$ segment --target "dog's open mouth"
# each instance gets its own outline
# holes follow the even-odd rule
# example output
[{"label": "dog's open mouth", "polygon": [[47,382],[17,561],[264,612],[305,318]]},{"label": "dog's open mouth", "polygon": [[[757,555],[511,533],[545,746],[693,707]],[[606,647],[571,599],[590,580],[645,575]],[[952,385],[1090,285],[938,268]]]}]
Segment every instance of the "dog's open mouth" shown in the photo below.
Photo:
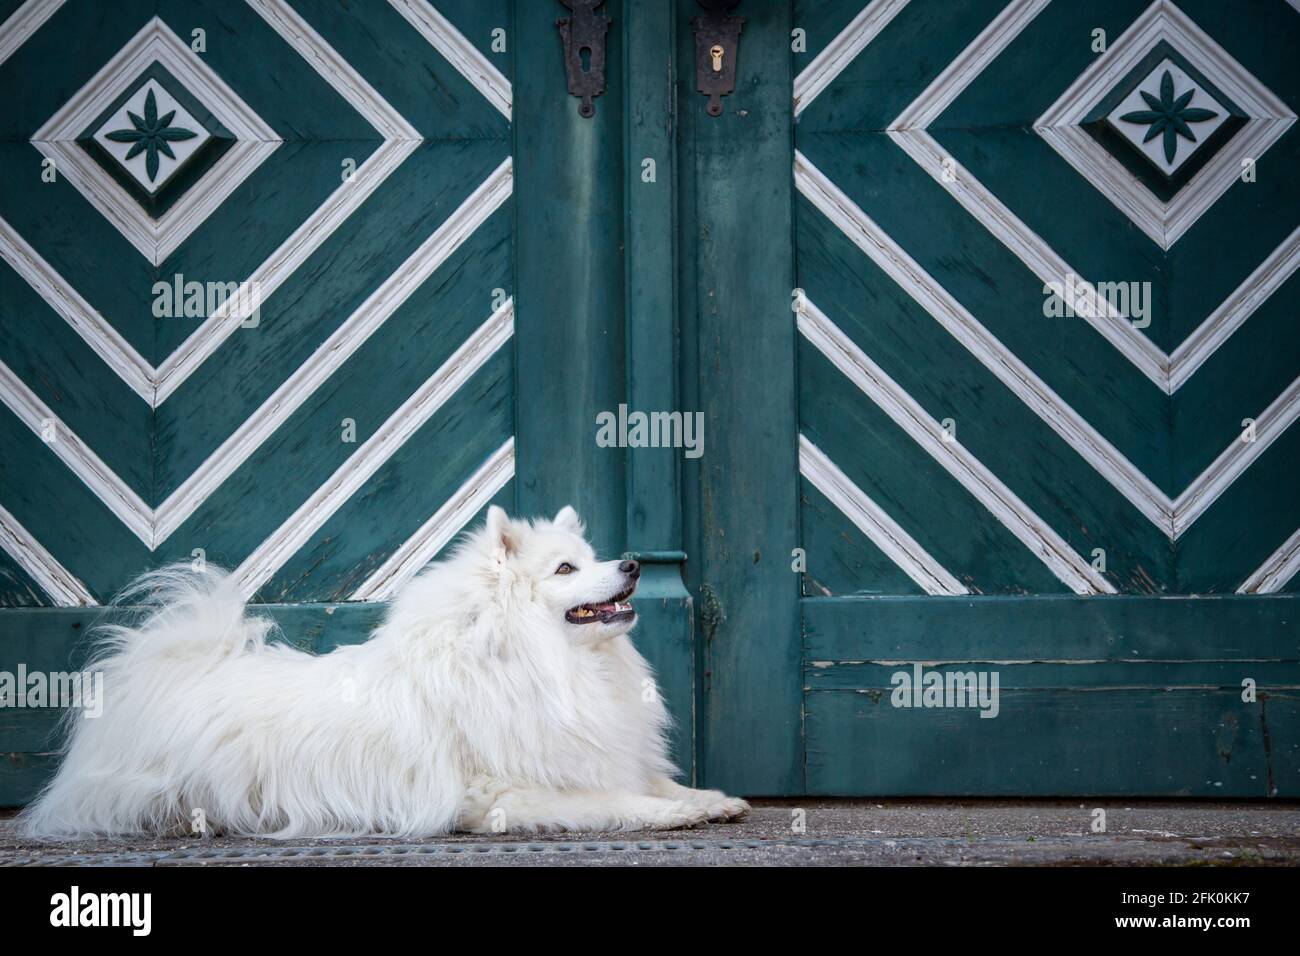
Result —
[{"label": "dog's open mouth", "polygon": [[565,614],[566,621],[572,624],[611,623],[629,620],[635,616],[635,611],[629,603],[625,603],[635,590],[635,583],[625,590],[606,601],[586,604],[569,609]]}]

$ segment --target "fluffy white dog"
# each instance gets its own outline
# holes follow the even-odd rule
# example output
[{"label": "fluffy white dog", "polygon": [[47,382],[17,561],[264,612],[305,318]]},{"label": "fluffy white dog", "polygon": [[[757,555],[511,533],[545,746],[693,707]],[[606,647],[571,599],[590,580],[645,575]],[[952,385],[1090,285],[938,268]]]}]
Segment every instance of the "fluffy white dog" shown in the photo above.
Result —
[{"label": "fluffy white dog", "polygon": [[372,834],[416,837],[462,829],[480,832],[595,831],[673,828],[738,817],[749,809],[745,801],[673,783],[664,734],[669,721],[647,665],[627,638],[637,619],[628,601],[641,573],[635,561],[597,561],[575,510],[566,506],[552,521],[518,522],[492,506],[485,524],[448,559],[430,567],[404,588],[369,641],[316,656],[267,639],[272,624],[250,614],[226,575],[169,569],[144,577],[136,592],[150,597],[155,609],[138,627],[106,628],[105,646],[91,668],[104,671],[103,715],[73,721],[61,769],[22,819],[30,835],[166,833],[200,818],[215,831],[282,838]]}]

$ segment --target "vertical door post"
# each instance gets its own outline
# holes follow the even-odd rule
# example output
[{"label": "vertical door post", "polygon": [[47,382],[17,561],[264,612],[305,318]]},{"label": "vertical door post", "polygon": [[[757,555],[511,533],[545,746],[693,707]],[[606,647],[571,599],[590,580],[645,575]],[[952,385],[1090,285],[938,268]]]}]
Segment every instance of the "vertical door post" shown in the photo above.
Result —
[{"label": "vertical door post", "polygon": [[[794,283],[792,228],[792,72],[790,4],[745,1],[732,12],[747,18],[737,55],[735,92],[722,99],[720,116],[706,114],[707,100],[696,91],[694,69],[679,70],[679,100],[682,128],[682,316],[688,389],[705,413],[704,454],[688,473],[688,527],[696,544],[688,579],[698,595],[701,675],[700,759],[704,784],[752,795],[803,793],[802,668],[798,574],[792,570],[792,549],[798,546],[798,482],[794,315],[790,303]],[[688,23],[701,9],[696,0],[678,0],[678,55],[691,64],[695,46]]]},{"label": "vertical door post", "polygon": [[[620,20],[626,61],[624,81],[626,314],[627,404],[630,412],[679,414],[684,438],[696,412],[682,406],[678,384],[678,328],[676,308],[676,195],[674,11],[669,3],[628,3]],[[681,515],[681,462],[689,447],[628,447],[626,455],[627,553],[642,562],[642,582],[638,592],[638,645],[656,670],[659,688],[675,718],[674,756],[686,779],[694,780],[695,652],[693,638],[693,603],[683,581],[684,552]]]},{"label": "vertical door post", "polygon": [[[592,117],[579,115],[580,100],[568,94],[562,40],[555,22],[567,9],[548,0],[516,0],[514,5],[515,65],[513,90],[516,355],[516,469],[517,509],[524,515],[550,515],[572,503],[587,522],[596,549],[611,557],[624,551],[623,463],[619,450],[597,447],[596,416],[625,400],[623,274],[623,123],[620,97],[601,96]],[[608,37],[605,66],[610,91],[622,83],[622,55],[617,24],[622,12],[619,0],[607,0],[606,11],[616,22]]]}]

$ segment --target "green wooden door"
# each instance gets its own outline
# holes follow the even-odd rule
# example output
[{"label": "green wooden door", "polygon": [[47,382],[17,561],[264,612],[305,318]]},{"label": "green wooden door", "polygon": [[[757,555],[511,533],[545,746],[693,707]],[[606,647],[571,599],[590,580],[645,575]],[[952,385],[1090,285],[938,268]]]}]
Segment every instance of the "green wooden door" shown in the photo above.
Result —
[{"label": "green wooden door", "polygon": [[[1292,610],[1297,562],[1297,253],[1295,48],[1300,16],[1287,1],[1144,3],[742,0],[737,86],[711,118],[694,76],[693,0],[609,3],[607,87],[587,119],[567,91],[555,19],[567,11],[549,0],[132,0],[0,0],[0,88],[16,92],[0,126],[0,482],[0,673],[75,668],[102,603],[139,571],[172,560],[228,565],[292,641],[321,650],[366,636],[389,594],[495,502],[527,515],[578,505],[600,550],[644,561],[638,636],[676,718],[675,754],[688,779],[751,794],[1079,793],[1293,795],[1300,791],[1300,633]],[[50,770],[54,708],[0,708],[0,803],[22,802]],[[601,445],[596,416],[628,409],[703,413],[703,453]],[[896,683],[915,671],[985,679],[985,707],[902,706]],[[1131,316],[1089,313],[1091,282]]]},{"label": "green wooden door", "polygon": [[[542,226],[567,199],[558,181],[589,182],[623,166],[617,115],[581,121],[565,91],[555,13],[544,4],[522,4],[516,19],[533,44],[515,43],[516,6],[506,0],[382,0],[345,4],[327,0],[17,1],[0,3],[0,87],[8,92],[0,132],[0,418],[0,672],[64,673],[85,658],[84,635],[112,595],[139,572],[169,561],[205,561],[232,568],[245,593],[283,624],[286,639],[317,649],[364,638],[389,595],[494,503],[531,512],[579,503],[607,551],[626,550],[619,494],[597,495],[605,483],[574,472],[575,444],[554,443],[562,428],[583,427],[586,467],[598,467],[582,407],[617,407],[622,365],[583,355],[552,321],[547,295],[603,254],[607,264],[569,285],[572,334],[621,342],[619,230],[574,231],[599,205]],[[0,803],[23,802],[52,768],[54,706],[0,707]],[[585,367],[612,370],[561,413],[556,410],[562,358],[565,375]],[[604,157],[583,150],[595,131],[616,136]],[[531,402],[516,413],[516,378],[532,390]],[[660,587],[660,607],[682,608],[682,596]],[[673,656],[650,651],[669,683]],[[516,316],[517,289],[531,306]]]},{"label": "green wooden door", "polygon": [[1247,2],[849,0],[746,7],[739,88],[719,121],[695,121],[697,276],[691,348],[714,440],[702,467],[698,524],[708,701],[704,759],[710,783],[746,791],[840,794],[1137,794],[1263,797],[1300,794],[1300,622],[1296,614],[1300,381],[1300,187],[1291,171],[1300,153],[1300,76],[1294,67],[1300,12],[1285,0]]}]

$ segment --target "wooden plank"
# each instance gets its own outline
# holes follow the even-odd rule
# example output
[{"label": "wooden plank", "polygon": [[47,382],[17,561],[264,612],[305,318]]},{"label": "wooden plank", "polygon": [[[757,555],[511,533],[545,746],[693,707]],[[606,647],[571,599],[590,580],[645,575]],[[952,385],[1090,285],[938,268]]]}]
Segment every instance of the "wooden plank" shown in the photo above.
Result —
[{"label": "wooden plank", "polygon": [[1300,605],[1294,596],[1150,597],[1140,596],[1093,597],[1038,595],[1034,596],[813,598],[803,601],[806,660],[813,661],[939,660],[970,661],[1032,660],[1037,661],[1232,660],[1293,661],[1300,657]]},{"label": "wooden plank", "polygon": [[[899,597],[804,600],[808,792],[851,795],[998,795],[1297,796],[1300,787],[1300,602],[1290,596],[1181,598],[1041,596],[957,598]],[[914,676],[917,662],[924,672],[984,674],[986,690],[998,674],[996,718],[983,718],[972,706],[894,707],[895,674]],[[1255,700],[1242,700],[1244,679],[1255,681]]]},{"label": "wooden plank", "polygon": [[551,516],[568,503],[585,519],[597,550],[611,556],[622,552],[625,540],[622,492],[625,472],[622,450],[596,446],[596,415],[626,402],[623,254],[623,123],[621,100],[623,54],[619,28],[623,4],[611,0],[603,8],[615,21],[607,40],[607,93],[595,99],[595,115],[586,120],[577,113],[580,100],[567,94],[561,44],[555,22],[563,7],[515,0],[515,35],[530,38],[516,46],[514,98],[517,408],[517,503],[521,514]]},{"label": "wooden plank", "polygon": [[105,600],[132,577],[149,566],[150,554],[138,537],[52,452],[51,448],[6,408],[0,408],[0,445],[5,451],[0,457],[0,503],[73,575],[81,581],[99,601]]},{"label": "wooden plank", "polygon": [[[57,416],[64,426],[88,445],[133,491],[146,499],[151,492],[148,440],[153,411],[119,376],[23,278],[6,264],[0,267],[0,360]],[[18,145],[0,145],[0,171],[17,161]],[[150,279],[146,274],[138,287],[146,297]],[[30,162],[30,154],[24,151],[20,161]]]},{"label": "wooden plank", "polygon": [[463,483],[511,436],[513,408],[511,357],[504,348],[481,369],[371,477],[262,588],[258,598],[274,603],[297,601],[345,601],[422,524],[459,491]]},{"label": "wooden plank", "polygon": [[[675,304],[675,193],[673,11],[669,5],[629,5],[623,19],[623,37],[629,66],[625,73],[625,220],[627,339],[627,394],[630,411],[685,411],[678,402],[676,383],[677,319]],[[682,448],[640,448],[627,450],[627,542],[631,550],[681,550],[681,508],[678,488]]]},{"label": "wooden plank", "polygon": [[[791,570],[791,550],[798,545],[797,429],[795,411],[795,329],[790,304],[793,285],[791,183],[792,155],[790,13],[787,3],[747,7],[738,55],[736,92],[723,100],[723,116],[708,117],[690,65],[678,70],[679,109],[689,153],[683,155],[682,221],[691,223],[692,240],[683,246],[683,283],[694,289],[683,305],[684,379],[695,377],[705,418],[705,450],[698,464],[699,496],[693,511],[702,566],[698,569],[706,736],[701,755],[705,784],[748,794],[792,794],[803,790],[797,610],[799,575]],[[694,52],[689,20],[700,12],[697,3],[679,0],[678,62],[693,65]]]},{"label": "wooden plank", "polygon": [[[1300,304],[1300,272],[1295,273],[1248,317],[1173,396],[1172,438],[1175,466],[1174,480],[1180,490],[1202,473],[1231,443],[1241,440],[1243,419],[1249,418],[1264,422],[1262,413],[1290,386],[1300,372],[1300,337],[1296,330],[1295,317]],[[1207,312],[1218,308],[1220,301],[1203,301],[1197,307]],[[1293,157],[1300,161],[1300,140]],[[1200,267],[1202,272],[1213,271],[1206,265]],[[1291,201],[1294,207],[1300,207],[1299,199]]]},{"label": "wooden plank", "polygon": [[[352,64],[398,112],[426,138],[482,138],[509,137],[507,118],[390,4],[341,4],[331,0],[299,0],[293,6],[345,60]],[[506,69],[510,59],[509,0],[438,0],[436,11],[456,26],[468,41],[498,70]],[[492,29],[505,30],[506,51],[491,53]],[[185,14],[193,19],[195,13],[186,9]],[[182,0],[188,7],[195,0]]]},{"label": "wooden plank", "polygon": [[[1300,466],[1300,427],[1291,426],[1181,535],[1177,547],[1178,590],[1186,592],[1233,592],[1300,526],[1300,494],[1296,494],[1296,476]],[[1289,349],[1293,362],[1300,349],[1294,346]]]},{"label": "wooden plank", "polygon": [[[1240,690],[1245,677],[1255,681],[1257,688],[1271,692],[1300,692],[1300,659],[1294,660],[1147,661],[1009,662],[966,661],[923,666],[923,673],[964,674],[980,670],[997,670],[1000,689],[1071,689],[1080,687],[1107,690],[1118,688]],[[815,691],[834,690],[893,691],[895,676],[914,667],[913,662],[843,662],[809,661],[805,669],[805,689]]]},{"label": "wooden plank", "polygon": [[[869,44],[857,54],[799,116],[799,132],[826,130],[859,129],[884,130],[1006,5],[1000,0],[974,0],[962,3],[907,3]],[[801,71],[869,4],[864,0],[796,0],[794,26],[806,30],[808,54],[796,56]],[[879,7],[886,0],[870,0]]]},{"label": "wooden plank", "polygon": [[[936,795],[1294,797],[1300,795],[1300,753],[1294,729],[1300,719],[1300,697],[1293,690],[1243,704],[1239,690],[1107,688],[1001,690],[999,716],[987,720],[968,708],[894,708],[887,692],[819,691],[807,695],[806,712],[809,793],[831,795]],[[1281,724],[1286,740],[1273,729]]]},{"label": "wooden plank", "polygon": [[[384,316],[376,329],[368,319],[360,325],[370,333],[350,360],[355,370],[367,345],[404,369],[423,364],[422,351],[408,346],[421,333],[438,336],[437,347],[460,331],[463,336],[494,311],[492,288],[509,285],[509,212],[498,211],[422,284],[398,284],[377,301],[370,297],[391,278],[417,272],[426,260],[415,253],[507,157],[507,145],[498,140],[424,143],[261,306],[258,326],[238,329],[159,409],[155,438],[160,501],[176,490],[344,324],[369,315]],[[322,199],[339,186],[340,159],[355,156],[359,164],[369,151],[368,143],[309,144],[302,148],[296,165],[283,173],[303,191],[317,191]],[[289,232],[304,219],[303,209],[283,200],[277,208],[250,208],[238,222],[204,224],[224,237],[217,250],[236,246],[241,231],[277,228]],[[189,258],[192,240],[175,253],[175,270],[187,275],[238,276],[261,261],[204,267]],[[159,323],[164,346],[197,327],[200,319],[175,319]],[[379,374],[376,382],[361,381],[380,390],[390,383]],[[449,311],[449,329],[440,328],[435,318]],[[354,410],[360,428],[369,407]],[[353,369],[339,369],[334,375],[349,380]]]},{"label": "wooden plank", "polygon": [[[1026,365],[1065,403],[1096,429],[1153,482],[1168,493],[1167,468],[1168,397],[1083,319],[1045,318],[1043,284],[1002,242],[959,205],[937,181],[884,134],[854,132],[813,134],[799,139],[802,153],[1006,349]],[[943,131],[942,142],[964,162],[967,153],[984,152],[1006,167],[1020,168],[1022,151],[1046,147],[1033,132],[982,129],[969,133]],[[877,351],[873,340],[906,344],[900,334],[881,334],[885,316],[859,315],[857,321],[876,334],[871,342],[859,342],[869,354]],[[874,282],[873,294],[895,299],[894,279],[881,277]],[[971,404],[984,405],[977,394],[973,400],[941,393],[941,399],[918,399],[936,405],[961,398]],[[865,255],[860,252],[846,263],[849,275],[860,274]],[[1086,275],[1129,277],[1115,262],[1106,269]],[[816,304],[829,297],[810,281],[804,288]],[[913,343],[913,359],[929,356],[922,346]],[[865,310],[849,299],[846,308],[857,314]],[[821,214],[800,204],[799,216]],[[960,441],[965,419],[956,414]],[[837,290],[847,284],[829,276]],[[1029,222],[1036,227],[1039,219],[1026,213]],[[937,318],[921,312],[936,327]]]},{"label": "wooden plank", "polygon": [[[620,23],[627,64],[623,90],[624,139],[626,359],[628,409],[644,412],[673,411],[691,414],[680,402],[677,386],[676,234],[675,209],[676,196],[674,10],[670,4],[628,4]],[[643,569],[636,604],[640,620],[633,639],[654,669],[659,689],[673,718],[672,753],[685,781],[695,782],[695,706],[696,684],[693,599],[683,583],[682,564],[684,560],[680,473],[682,448],[628,448],[626,456],[626,552],[642,561]]]},{"label": "wooden plank", "polygon": [[924,592],[850,520],[807,480],[801,480],[800,542],[807,556],[807,570],[803,576],[803,596],[840,596],[863,592],[897,594],[920,594]]},{"label": "wooden plank", "polygon": [[0,552],[0,608],[17,607],[39,607],[51,603],[50,598],[39,585],[8,553]]},{"label": "wooden plank", "polygon": [[[852,480],[969,589],[983,593],[1031,590],[1037,592],[1067,591],[1068,587],[983,504],[874,401],[836,370],[822,353],[806,341],[800,341],[800,430]],[[948,407],[957,416],[959,437],[965,447],[977,429],[978,414],[963,416],[960,404]],[[1072,453],[1049,440],[1040,451],[1042,459],[1056,463]],[[998,463],[976,458],[995,472],[1015,479],[1024,473],[1016,469],[997,469]],[[1022,456],[1033,432],[1027,429],[1013,451]],[[1125,510],[1128,505],[1112,493],[1109,501]],[[811,562],[815,557],[812,541],[804,541]],[[861,579],[859,589],[874,588],[871,579]],[[1086,556],[1086,540],[1075,546]],[[947,382],[957,378],[951,371],[942,378]]]}]

